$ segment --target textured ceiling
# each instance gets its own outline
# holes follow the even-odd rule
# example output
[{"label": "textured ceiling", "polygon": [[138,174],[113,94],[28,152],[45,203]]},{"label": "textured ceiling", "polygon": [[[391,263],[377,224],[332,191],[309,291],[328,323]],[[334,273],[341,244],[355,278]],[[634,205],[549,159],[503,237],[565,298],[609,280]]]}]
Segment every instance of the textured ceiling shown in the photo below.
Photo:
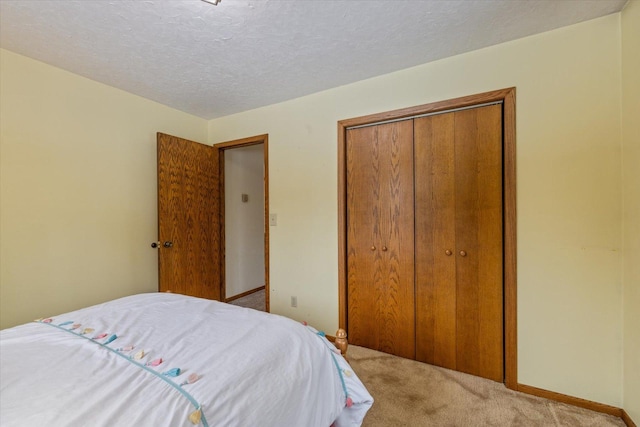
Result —
[{"label": "textured ceiling", "polygon": [[620,11],[627,0],[325,0],[223,0],[217,7],[198,0],[51,0],[0,0],[0,47],[207,119],[223,116],[263,106],[435,60]]}]

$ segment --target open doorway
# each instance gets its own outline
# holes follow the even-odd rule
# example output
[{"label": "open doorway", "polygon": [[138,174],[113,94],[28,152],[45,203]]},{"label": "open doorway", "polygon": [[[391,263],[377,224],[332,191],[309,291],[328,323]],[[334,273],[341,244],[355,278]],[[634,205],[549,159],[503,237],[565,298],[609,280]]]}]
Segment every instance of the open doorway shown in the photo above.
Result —
[{"label": "open doorway", "polygon": [[267,135],[263,135],[214,145],[220,149],[221,222],[222,263],[222,301],[263,311],[269,311],[268,290],[268,227],[267,223],[268,205],[268,192]]}]

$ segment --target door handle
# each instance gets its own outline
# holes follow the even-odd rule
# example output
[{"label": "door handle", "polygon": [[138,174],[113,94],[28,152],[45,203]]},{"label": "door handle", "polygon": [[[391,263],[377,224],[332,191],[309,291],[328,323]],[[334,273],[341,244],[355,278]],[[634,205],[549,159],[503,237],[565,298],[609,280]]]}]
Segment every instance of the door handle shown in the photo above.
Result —
[{"label": "door handle", "polygon": [[173,246],[173,242],[169,241],[165,241],[163,244],[164,247],[167,248],[171,248]]},{"label": "door handle", "polygon": [[153,242],[151,243],[151,247],[154,248],[154,249],[159,247],[161,243],[162,242],[157,241],[159,242]]}]

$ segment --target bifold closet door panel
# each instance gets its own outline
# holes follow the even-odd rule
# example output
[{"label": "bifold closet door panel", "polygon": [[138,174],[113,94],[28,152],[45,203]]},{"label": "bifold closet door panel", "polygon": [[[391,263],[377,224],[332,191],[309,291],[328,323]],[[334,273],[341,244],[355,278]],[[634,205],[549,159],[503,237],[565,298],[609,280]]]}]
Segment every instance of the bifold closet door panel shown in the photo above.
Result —
[{"label": "bifold closet door panel", "polygon": [[457,370],[503,382],[503,251],[502,208],[502,105],[493,105],[456,112],[455,155],[456,185],[456,195],[455,199],[457,304]]},{"label": "bifold closet door panel", "polygon": [[415,358],[414,232],[413,165],[413,126],[411,120],[347,130],[346,162],[347,166],[347,289],[348,331],[351,343],[409,358]]},{"label": "bifold closet door panel", "polygon": [[381,252],[371,250],[379,239],[378,223],[379,219],[379,194],[381,184],[379,174],[379,151],[376,127],[367,127],[347,132],[346,160],[347,164],[347,237],[348,334],[351,343],[369,348],[377,348],[378,342],[376,330],[380,320],[378,311],[373,309],[378,306],[380,297],[375,290],[380,286],[382,270]]},{"label": "bifold closet door panel", "polygon": [[416,238],[415,247],[416,269],[416,360],[456,370],[456,294],[455,217],[455,169],[454,146],[455,127],[454,112],[415,119],[415,216]]},{"label": "bifold closet door panel", "polygon": [[378,126],[378,139],[389,149],[387,159],[380,170],[381,181],[384,185],[380,195],[380,242],[382,253],[384,280],[381,294],[380,307],[382,321],[379,345],[379,350],[411,359],[415,359],[415,291],[414,280],[415,276],[414,263],[414,200],[413,177],[414,172],[413,139],[413,122],[408,120]]},{"label": "bifold closet door panel", "polygon": [[502,105],[493,105],[415,119],[416,254],[416,355],[418,360],[499,381],[503,381],[503,299],[502,162]]}]

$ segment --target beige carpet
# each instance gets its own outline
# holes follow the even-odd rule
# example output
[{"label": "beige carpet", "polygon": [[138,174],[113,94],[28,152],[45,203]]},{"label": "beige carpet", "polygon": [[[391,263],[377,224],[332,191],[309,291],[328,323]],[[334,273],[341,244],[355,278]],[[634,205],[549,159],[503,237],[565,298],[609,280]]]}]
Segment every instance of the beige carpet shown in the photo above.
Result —
[{"label": "beige carpet", "polygon": [[568,426],[591,427],[626,426],[621,419],[611,416],[509,390],[502,384],[496,382],[363,348],[351,345],[348,349],[349,362],[376,401],[364,420],[363,427],[422,426],[440,426],[445,427],[476,426]]}]

